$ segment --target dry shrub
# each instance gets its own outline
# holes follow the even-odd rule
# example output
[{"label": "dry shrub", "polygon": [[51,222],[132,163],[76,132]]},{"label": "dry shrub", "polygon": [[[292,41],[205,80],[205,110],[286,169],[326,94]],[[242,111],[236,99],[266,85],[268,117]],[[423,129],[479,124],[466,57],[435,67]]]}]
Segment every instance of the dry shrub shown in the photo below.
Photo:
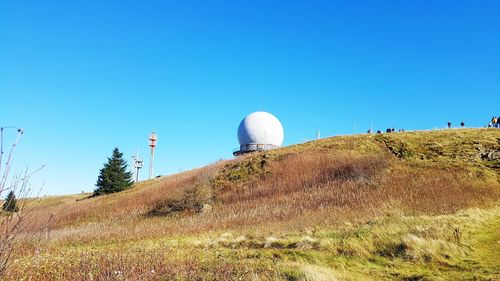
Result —
[{"label": "dry shrub", "polygon": [[[19,142],[24,132],[23,128],[18,128],[10,127],[0,127],[0,196],[3,197],[6,192],[12,192],[13,196],[20,198],[14,203],[15,207],[11,209],[6,207],[5,202],[1,201],[0,212],[0,277],[3,277],[11,262],[13,253],[17,250],[16,243],[28,227],[30,220],[35,216],[28,208],[29,199],[25,199],[33,196],[31,188],[30,179],[34,174],[43,169],[43,166],[34,171],[29,172],[27,167],[23,172],[12,172],[14,150]],[[12,129],[17,131],[15,140],[9,145],[4,139],[4,130]],[[10,147],[5,154],[6,158],[4,161],[4,145]],[[12,204],[14,202],[8,201]]]},{"label": "dry shrub", "polygon": [[179,213],[189,213],[187,214],[197,213],[201,212],[207,205],[212,202],[212,194],[211,187],[203,183],[190,188],[185,190],[180,198],[170,198],[159,201],[147,214],[153,216],[169,215]]}]

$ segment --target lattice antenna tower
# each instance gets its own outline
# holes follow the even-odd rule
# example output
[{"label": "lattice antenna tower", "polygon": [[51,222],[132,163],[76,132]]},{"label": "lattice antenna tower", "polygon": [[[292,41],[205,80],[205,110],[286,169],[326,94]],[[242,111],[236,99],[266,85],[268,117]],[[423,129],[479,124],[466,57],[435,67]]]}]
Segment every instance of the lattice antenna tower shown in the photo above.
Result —
[{"label": "lattice antenna tower", "polygon": [[139,171],[142,167],[143,169],[143,161],[140,157],[138,151],[137,151],[135,156],[132,156],[134,168],[134,178],[135,182],[138,182],[139,176]]}]

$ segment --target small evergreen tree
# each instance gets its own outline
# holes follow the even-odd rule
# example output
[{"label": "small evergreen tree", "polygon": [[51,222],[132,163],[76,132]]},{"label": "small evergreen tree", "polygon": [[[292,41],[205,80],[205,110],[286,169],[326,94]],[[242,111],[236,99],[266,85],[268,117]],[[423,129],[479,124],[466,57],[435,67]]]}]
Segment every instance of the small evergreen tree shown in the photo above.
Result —
[{"label": "small evergreen tree", "polygon": [[8,194],[2,207],[4,211],[11,212],[16,212],[19,210],[17,204],[17,200],[13,191],[10,191]]},{"label": "small evergreen tree", "polygon": [[129,188],[132,184],[132,176],[131,172],[126,172],[127,164],[123,157],[123,153],[121,153],[117,147],[113,151],[112,157],[107,159],[109,160],[100,171],[96,185],[97,188],[94,191],[94,196],[96,196],[118,192],[122,191]]}]

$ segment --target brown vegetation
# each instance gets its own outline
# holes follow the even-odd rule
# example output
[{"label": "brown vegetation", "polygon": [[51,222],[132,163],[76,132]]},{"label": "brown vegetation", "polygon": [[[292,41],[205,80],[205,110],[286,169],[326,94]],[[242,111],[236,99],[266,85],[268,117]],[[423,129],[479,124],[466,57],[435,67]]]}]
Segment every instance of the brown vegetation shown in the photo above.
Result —
[{"label": "brown vegetation", "polygon": [[[28,258],[38,251],[53,257],[62,247],[67,251],[69,246],[91,245],[103,243],[134,243],[142,240],[226,232],[241,233],[241,239],[234,245],[244,245],[248,248],[282,247],[275,241],[264,237],[287,235],[327,229],[342,229],[347,224],[360,225],[384,217],[453,214],[462,209],[494,206],[500,196],[500,185],[495,167],[481,159],[482,151],[499,150],[500,135],[495,130],[483,134],[473,130],[451,133],[440,142],[442,132],[407,133],[378,136],[359,136],[332,138],[264,153],[251,154],[234,160],[219,162],[201,169],[141,183],[122,193],[83,200],[75,200],[85,195],[39,200],[32,210],[37,216],[17,253],[18,259]],[[245,279],[251,275],[244,265],[232,262],[214,264],[165,258],[169,253],[148,250],[146,255],[163,255],[146,267],[146,259],[140,261],[140,252],[133,254],[133,258],[122,258],[119,249],[107,249],[108,256],[95,253],[95,262],[100,264],[99,278],[123,279],[150,278],[144,267],[166,277],[179,276],[189,279],[194,276],[219,276],[222,281],[239,276]],[[339,241],[335,253],[345,255],[376,255],[391,258],[404,254],[409,259],[419,259],[428,254],[420,252],[419,247],[423,244],[430,247],[447,249],[452,252],[461,252],[457,246],[438,241],[424,241],[416,235],[406,235],[398,241],[373,250],[351,247],[348,239]],[[71,274],[87,274],[97,269],[77,263],[68,265],[61,269],[62,279],[70,279]],[[307,239],[288,243],[283,249],[317,249],[318,243]],[[118,269],[124,266],[130,268],[123,278],[113,277],[108,268]],[[86,246],[79,262],[93,260]],[[271,278],[276,271],[263,269],[259,274]],[[256,242],[250,237],[263,237],[264,243]],[[454,134],[465,134],[463,138],[455,138]],[[263,267],[271,266],[266,258]],[[454,143],[454,147],[448,147],[450,141]],[[458,146],[465,150],[461,155]]]}]

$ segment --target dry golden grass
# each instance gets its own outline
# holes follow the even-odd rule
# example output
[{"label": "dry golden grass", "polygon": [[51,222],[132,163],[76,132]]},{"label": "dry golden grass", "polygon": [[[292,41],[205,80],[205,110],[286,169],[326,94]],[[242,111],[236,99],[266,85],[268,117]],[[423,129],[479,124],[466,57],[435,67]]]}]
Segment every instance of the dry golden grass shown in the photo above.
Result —
[{"label": "dry golden grass", "polygon": [[[484,151],[500,150],[500,130],[451,130],[447,131],[355,136],[332,138],[215,163],[204,168],[137,184],[131,189],[118,194],[86,199],[84,195],[39,199],[30,210],[35,214],[24,237],[18,241],[17,262],[34,262],[42,255],[41,262],[50,264],[36,264],[38,280],[61,279],[86,279],[91,272],[96,279],[131,280],[139,278],[154,279],[161,275],[166,279],[184,278],[190,280],[200,276],[210,280],[250,279],[259,276],[266,280],[293,276],[293,267],[275,270],[273,256],[253,259],[251,264],[238,263],[242,253],[234,249],[242,246],[251,249],[282,247],[281,236],[299,235],[300,239],[286,244],[285,248],[304,250],[319,249],[314,237],[305,238],[304,234],[344,229],[348,225],[359,226],[385,217],[430,216],[453,214],[463,209],[476,208],[490,208],[497,204],[500,194],[499,176],[495,160],[480,158]],[[463,256],[461,246],[452,241],[406,233],[394,245],[404,245],[407,259],[423,260],[441,251]],[[322,247],[339,255],[368,259],[374,255],[391,258],[394,249],[384,244],[388,251],[380,250],[376,241],[361,242],[357,235],[336,242],[335,250]],[[201,253],[184,239],[230,231],[236,238],[215,242],[225,247],[220,254],[221,262],[214,262],[214,252]],[[145,247],[149,240],[156,247],[167,247],[160,242],[167,237],[192,246],[171,251]],[[310,265],[305,267],[305,279],[335,270]],[[22,278],[23,272],[14,270],[11,276]],[[68,258],[76,253],[81,256],[74,259]],[[196,258],[180,258],[189,255]],[[134,248],[138,242],[140,249]]]}]

